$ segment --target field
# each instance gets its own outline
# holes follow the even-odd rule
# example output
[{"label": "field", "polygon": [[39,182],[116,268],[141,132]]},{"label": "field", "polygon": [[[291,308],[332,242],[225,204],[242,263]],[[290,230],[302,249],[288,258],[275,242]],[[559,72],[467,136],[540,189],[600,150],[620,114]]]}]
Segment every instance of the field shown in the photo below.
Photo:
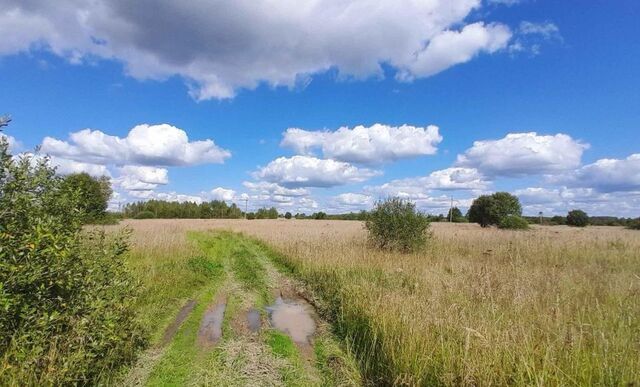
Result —
[{"label": "field", "polygon": [[[433,223],[433,236],[426,250],[415,254],[385,253],[368,248],[361,222],[298,220],[142,220],[122,222],[133,229],[133,246],[128,263],[145,287],[137,310],[157,343],[124,378],[129,383],[244,384],[304,384],[507,385],[621,385],[640,381],[640,232],[611,227],[536,227],[527,232],[482,229],[474,225]],[[251,341],[238,334],[226,317],[253,305],[260,307],[272,302],[274,288],[292,289],[312,302],[319,314],[319,326],[311,356],[270,329]],[[205,359],[191,348],[198,320],[208,302],[224,294],[230,313],[226,313],[222,344]],[[167,348],[159,349],[164,331],[188,299],[200,301]]]}]

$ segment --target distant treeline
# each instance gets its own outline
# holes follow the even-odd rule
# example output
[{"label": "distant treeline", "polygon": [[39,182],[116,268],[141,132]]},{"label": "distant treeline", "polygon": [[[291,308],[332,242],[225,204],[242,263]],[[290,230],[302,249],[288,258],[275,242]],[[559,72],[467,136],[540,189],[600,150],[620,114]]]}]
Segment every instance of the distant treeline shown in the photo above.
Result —
[{"label": "distant treeline", "polygon": [[199,219],[224,218],[229,219],[240,218],[244,218],[244,213],[239,207],[234,204],[229,205],[223,201],[216,200],[199,204],[194,202],[173,202],[158,200],[150,200],[126,204],[122,211],[122,216],[126,218],[144,219],[157,218],[169,219],[174,218]]},{"label": "distant treeline", "polygon": [[[201,203],[189,202],[172,202],[160,200],[150,200],[131,203],[124,206],[121,216],[125,218],[146,219],[155,218],[170,219],[175,218],[198,219],[234,219],[245,218],[245,213],[235,204],[228,204],[224,201],[216,200]],[[246,219],[270,219],[285,218],[325,220],[351,220],[366,221],[369,215],[368,211],[351,212],[340,214],[328,214],[321,211],[310,214],[302,213],[291,214],[291,212],[279,213],[275,207],[263,208],[246,214]],[[629,227],[637,223],[637,219],[608,216],[590,216],[589,225],[602,226],[624,226]],[[530,224],[559,225],[565,225],[567,220],[566,216],[543,217],[535,216],[523,216]],[[467,218],[455,206],[452,214],[427,215],[429,222],[447,222],[450,218],[455,222],[468,222]]]}]

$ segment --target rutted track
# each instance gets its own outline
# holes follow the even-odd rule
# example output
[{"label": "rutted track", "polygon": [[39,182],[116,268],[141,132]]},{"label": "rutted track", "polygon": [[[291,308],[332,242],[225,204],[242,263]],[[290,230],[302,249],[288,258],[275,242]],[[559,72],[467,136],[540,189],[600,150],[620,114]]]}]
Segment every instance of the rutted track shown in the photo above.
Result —
[{"label": "rutted track", "polygon": [[318,318],[312,307],[297,295],[292,280],[276,270],[265,251],[257,244],[241,235],[228,232],[192,234],[209,261],[221,264],[224,268],[224,275],[203,292],[186,302],[166,331],[159,344],[142,356],[141,361],[126,380],[127,384],[142,385],[361,385],[361,379],[354,361],[341,347],[331,333],[327,323]]}]

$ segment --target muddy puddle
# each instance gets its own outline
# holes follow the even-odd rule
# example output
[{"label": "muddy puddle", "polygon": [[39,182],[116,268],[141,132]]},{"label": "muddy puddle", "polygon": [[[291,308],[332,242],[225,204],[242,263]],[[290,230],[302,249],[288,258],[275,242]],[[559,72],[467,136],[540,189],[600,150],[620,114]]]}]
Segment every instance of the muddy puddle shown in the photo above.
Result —
[{"label": "muddy puddle", "polygon": [[172,323],[167,327],[165,331],[160,345],[163,346],[167,345],[172,340],[180,326],[189,315],[195,306],[197,302],[194,300],[188,300],[186,304],[182,307]]},{"label": "muddy puddle", "polygon": [[261,317],[260,313],[257,309],[253,308],[247,312],[247,322],[249,330],[253,333],[255,333],[259,331],[261,327]]},{"label": "muddy puddle", "polygon": [[226,304],[226,300],[220,300],[220,301],[208,307],[203,317],[198,333],[198,342],[200,346],[206,347],[215,345],[219,341],[222,336],[222,326]]},{"label": "muddy puddle", "polygon": [[299,344],[309,344],[309,340],[316,330],[316,324],[312,316],[313,312],[313,308],[309,304],[302,300],[295,300],[283,299],[280,295],[276,300],[275,304],[267,308],[272,326],[277,329],[290,336],[293,341]]}]

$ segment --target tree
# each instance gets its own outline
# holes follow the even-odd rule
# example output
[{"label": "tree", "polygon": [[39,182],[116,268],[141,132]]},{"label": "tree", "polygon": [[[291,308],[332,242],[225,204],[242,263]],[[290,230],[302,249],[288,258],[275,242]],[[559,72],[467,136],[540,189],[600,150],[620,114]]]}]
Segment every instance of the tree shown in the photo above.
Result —
[{"label": "tree", "polygon": [[86,173],[75,173],[66,176],[63,181],[62,188],[77,193],[79,197],[80,208],[83,214],[83,222],[90,222],[101,219],[105,216],[109,200],[112,194],[109,178],[105,176],[99,178],[95,178]]},{"label": "tree", "polygon": [[322,220],[326,219],[327,215],[327,214],[321,211],[320,212],[314,213],[312,214],[312,218],[316,220]]},{"label": "tree", "polygon": [[286,220],[287,219],[291,219],[292,217],[292,216],[291,212],[286,212],[284,216]]},{"label": "tree", "polygon": [[394,250],[405,252],[410,252],[421,248],[425,245],[429,235],[427,232],[429,227],[429,221],[427,217],[417,211],[413,203],[397,198],[391,198],[377,203],[375,207],[370,213],[365,223],[365,227],[368,232],[369,242],[374,246],[381,249]]},{"label": "tree", "polygon": [[462,222],[464,221],[464,217],[462,213],[458,207],[452,207],[449,211],[447,215],[447,220],[453,222]]},{"label": "tree", "polygon": [[102,231],[83,232],[82,225],[85,204],[77,190],[69,190],[64,179],[56,174],[48,159],[29,156],[13,157],[8,150],[8,140],[0,137],[0,330],[0,360],[1,378],[8,384],[43,385],[94,385],[100,376],[133,361],[137,352],[146,342],[135,311],[137,284],[129,274],[122,258],[127,249],[126,235],[109,237]]},{"label": "tree", "polygon": [[483,195],[474,200],[468,212],[467,216],[470,222],[474,222],[479,224],[483,227],[487,227],[491,225],[498,225],[505,217],[512,215],[521,216],[522,210],[521,206],[517,197],[506,192],[498,192],[491,195]]},{"label": "tree", "polygon": [[567,216],[566,223],[567,225],[577,227],[586,227],[589,222],[589,217],[584,211],[577,209],[569,211]]}]

